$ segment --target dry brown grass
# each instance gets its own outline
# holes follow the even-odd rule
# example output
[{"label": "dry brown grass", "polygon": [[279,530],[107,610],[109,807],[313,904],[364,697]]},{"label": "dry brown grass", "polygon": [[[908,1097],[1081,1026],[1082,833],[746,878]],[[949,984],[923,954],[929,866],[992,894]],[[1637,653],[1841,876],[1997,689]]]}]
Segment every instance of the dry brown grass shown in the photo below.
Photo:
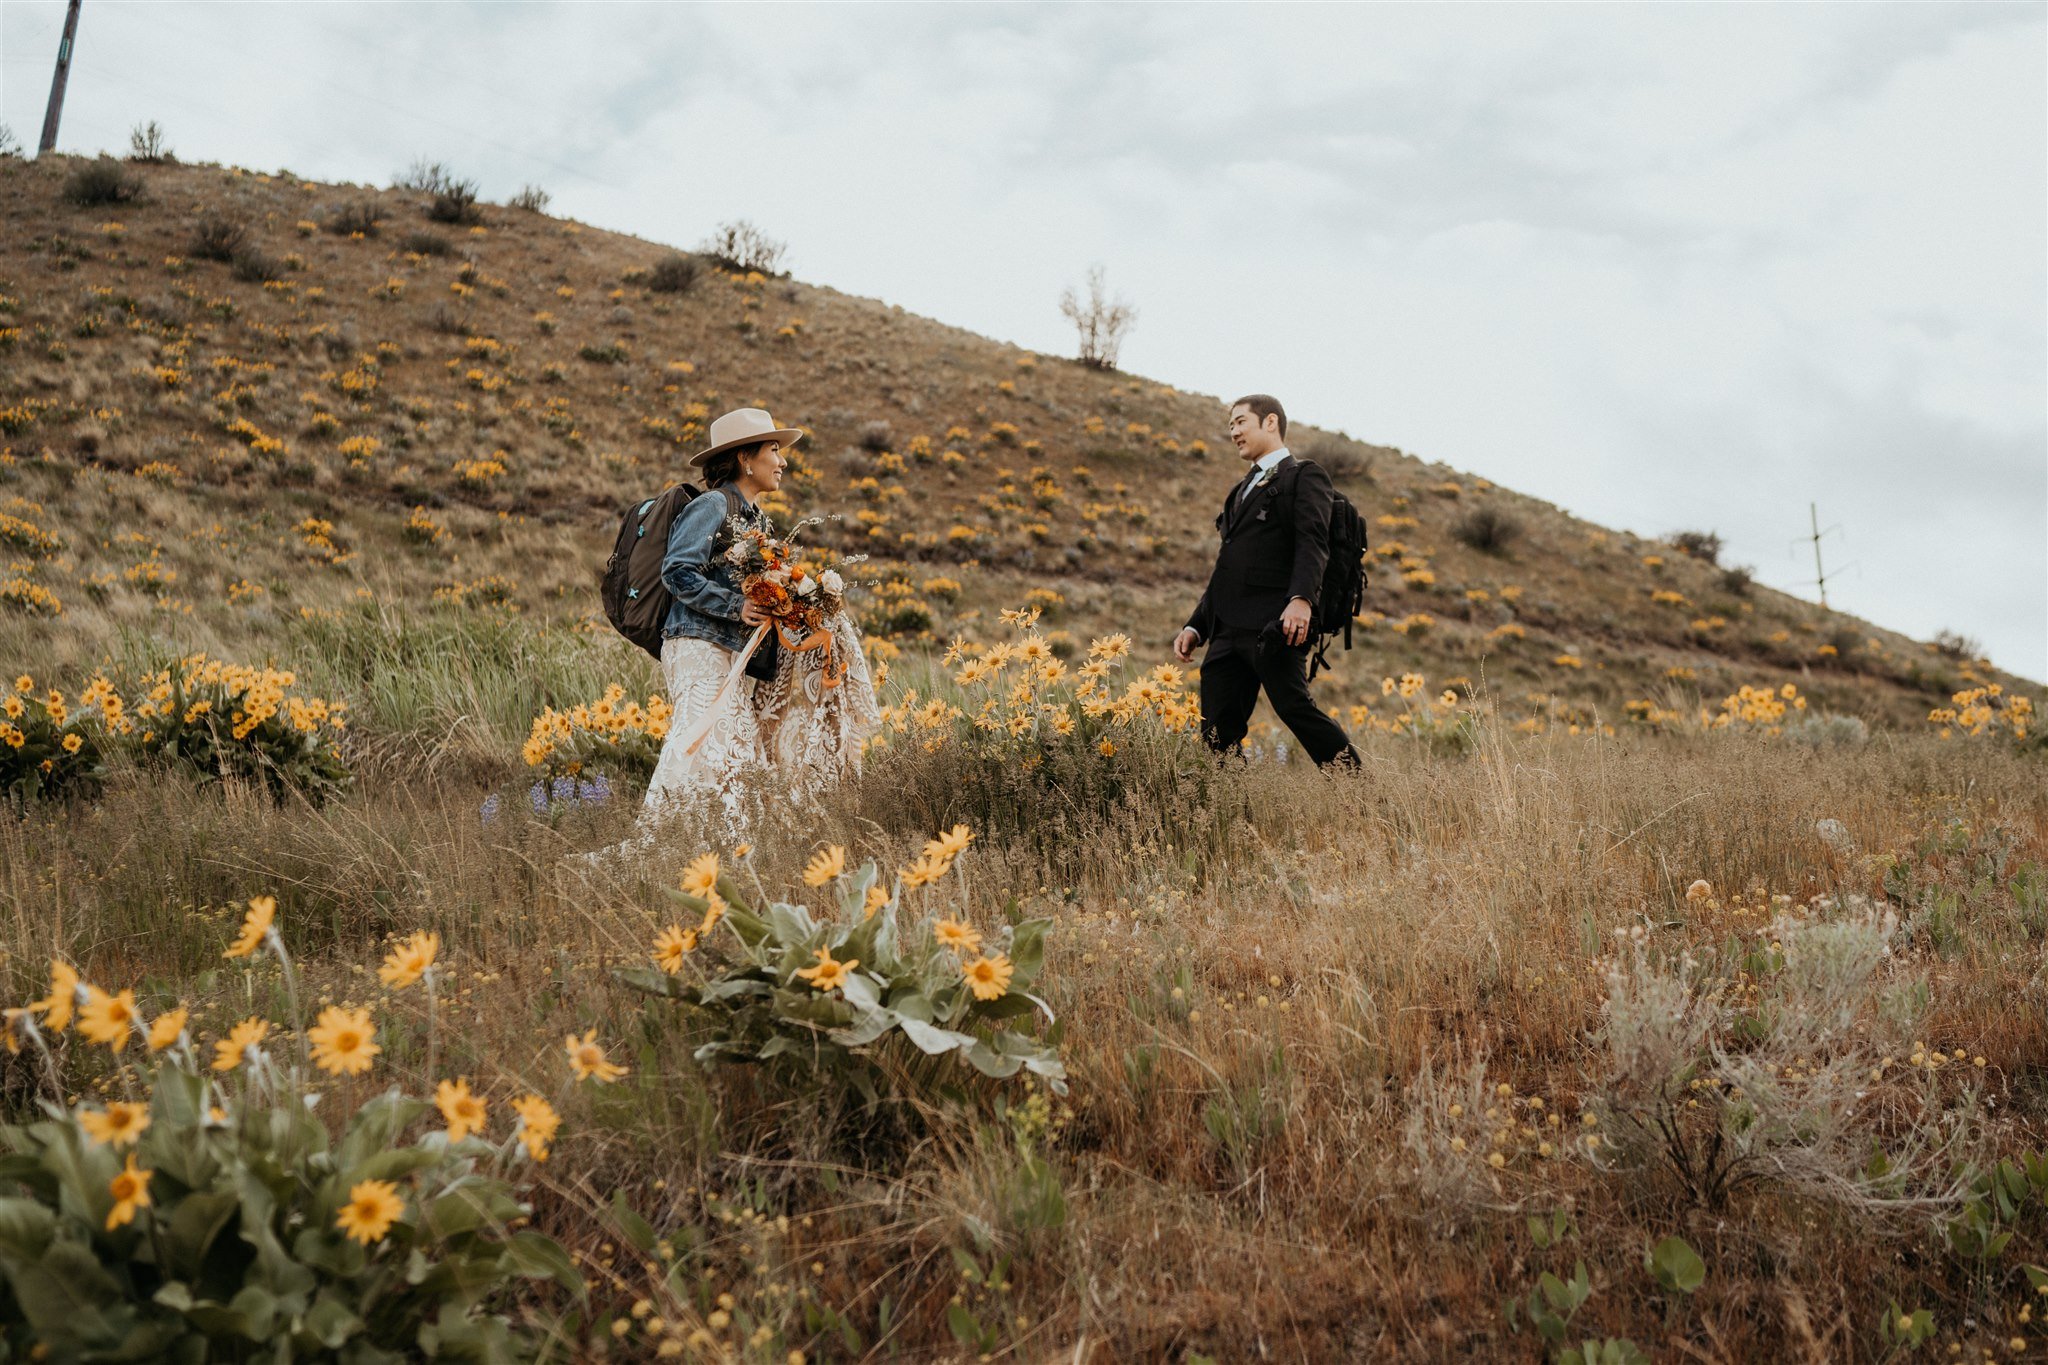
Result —
[{"label": "dry brown grass", "polygon": [[[145,981],[200,998],[202,1032],[247,1003],[202,985],[237,899],[272,890],[313,994],[367,999],[382,935],[437,927],[454,966],[443,1068],[503,1090],[549,1072],[561,1035],[595,1025],[638,1073],[630,1086],[585,1096],[569,1111],[542,1216],[593,1257],[615,1233],[595,1213],[617,1190],[663,1228],[704,1225],[720,1287],[811,1282],[871,1340],[880,1298],[892,1300],[900,1359],[951,1358],[944,1309],[960,1284],[951,1249],[974,1250],[977,1219],[1012,1254],[1004,1354],[1030,1360],[1473,1358],[1532,1354],[1529,1338],[1508,1336],[1498,1303],[1556,1264],[1527,1243],[1522,1215],[1570,1206],[1597,1290],[1573,1330],[1632,1336],[1651,1351],[1761,1360],[1806,1329],[1833,1359],[1875,1359],[1875,1321],[1888,1299],[1935,1305],[1952,1329],[1975,1300],[1924,1221],[1886,1228],[1761,1187],[1724,1210],[1695,1209],[1658,1182],[1567,1156],[1517,1159],[1501,1172],[1418,1160],[1401,1135],[1416,1111],[1443,1108],[1442,1078],[1483,1056],[1485,1087],[1504,1082],[1575,1122],[1596,1067],[1602,956],[1615,928],[1643,924],[1659,945],[1703,951],[1766,926],[1769,895],[1880,894],[1885,853],[1960,891],[1981,880],[1972,853],[2007,838],[2009,867],[2048,861],[2048,809],[2033,762],[1920,742],[1815,759],[1788,746],[1716,740],[1514,742],[1459,762],[1382,740],[1356,780],[1270,767],[1229,779],[1215,799],[1240,815],[1219,847],[1088,846],[1051,876],[1018,830],[988,829],[963,867],[974,919],[995,924],[1012,897],[1058,916],[1047,982],[1074,1087],[1046,1143],[1069,1210],[1063,1227],[1032,1227],[1004,1211],[1017,1156],[985,1115],[942,1103],[899,1155],[840,1151],[804,1096],[771,1093],[690,1062],[693,1029],[608,979],[609,966],[644,961],[665,882],[699,846],[679,829],[645,868],[592,878],[559,857],[616,835],[622,810],[554,827],[507,812],[480,824],[474,787],[366,776],[358,795],[316,813],[136,776],[92,808],[36,813],[0,828],[0,904],[18,995],[50,952],[67,952],[96,980]],[[1925,972],[1934,987],[1928,1039],[1986,1056],[1987,1150],[2040,1150],[2048,1120],[2048,1033],[2040,950],[2003,887],[1976,887],[1941,952],[1908,932],[1891,972]],[[821,825],[770,827],[751,858],[769,888],[791,887],[814,841],[837,839],[893,861],[920,838],[884,757]],[[1671,1306],[1636,1265],[1646,1239],[1687,1236],[1711,1268],[1697,1297]],[[712,1195],[796,1220],[787,1236],[723,1224],[707,1213]],[[402,1076],[424,1060],[402,1001],[389,1007],[388,1062]],[[1972,822],[1969,849],[1931,853],[1923,841],[1952,813]],[[2042,1256],[2044,1218],[2036,1215],[2006,1264]],[[1814,832],[1819,818],[1842,820],[1857,848],[1844,855]],[[742,1269],[757,1236],[774,1241],[765,1278]],[[652,1291],[618,1254],[624,1300]],[[1712,903],[1685,901],[1694,877],[1718,888]],[[837,1359],[844,1351],[797,1333],[783,1338]]]}]

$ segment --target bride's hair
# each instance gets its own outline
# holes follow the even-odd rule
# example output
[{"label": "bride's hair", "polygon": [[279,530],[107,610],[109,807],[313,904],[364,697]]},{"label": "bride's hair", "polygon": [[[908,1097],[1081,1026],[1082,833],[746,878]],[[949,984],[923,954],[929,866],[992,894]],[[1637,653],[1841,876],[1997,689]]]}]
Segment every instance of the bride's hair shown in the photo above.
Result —
[{"label": "bride's hair", "polygon": [[724,451],[710,458],[702,468],[707,489],[714,488],[736,481],[740,475],[742,458],[753,454],[762,448],[767,442],[754,442]]}]

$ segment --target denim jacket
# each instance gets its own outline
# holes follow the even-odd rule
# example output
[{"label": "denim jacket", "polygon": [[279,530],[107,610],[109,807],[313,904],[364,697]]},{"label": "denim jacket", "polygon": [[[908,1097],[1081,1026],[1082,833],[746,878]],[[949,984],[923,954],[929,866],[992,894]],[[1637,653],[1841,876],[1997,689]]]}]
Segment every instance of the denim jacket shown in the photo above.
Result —
[{"label": "denim jacket", "polygon": [[664,625],[663,639],[683,637],[707,640],[735,652],[744,648],[754,629],[739,620],[743,601],[733,567],[713,557],[715,538],[721,555],[725,541],[718,535],[736,503],[740,520],[770,526],[767,516],[741,498],[729,498],[722,490],[713,489],[687,503],[671,524],[660,577],[674,598]]}]

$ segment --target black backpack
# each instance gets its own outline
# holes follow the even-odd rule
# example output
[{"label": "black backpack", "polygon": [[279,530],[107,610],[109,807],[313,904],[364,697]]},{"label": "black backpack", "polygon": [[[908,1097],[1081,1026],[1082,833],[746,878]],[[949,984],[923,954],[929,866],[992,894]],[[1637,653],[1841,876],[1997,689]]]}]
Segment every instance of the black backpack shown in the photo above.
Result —
[{"label": "black backpack", "polygon": [[[600,593],[606,617],[621,635],[660,661],[664,628],[674,597],[660,577],[672,523],[685,506],[704,492],[690,483],[679,483],[627,509],[601,580]],[[756,678],[772,676],[776,651],[773,632],[748,662],[746,673]],[[728,485],[717,490],[728,498],[728,516],[738,511],[739,494]],[[725,540],[722,530],[713,547]]]},{"label": "black backpack", "polygon": [[1329,641],[1341,630],[1347,652],[1352,646],[1353,620],[1362,609],[1367,578],[1366,567],[1367,535],[1364,519],[1344,494],[1333,489],[1328,532],[1328,552],[1319,599],[1311,624],[1311,635],[1317,643],[1307,671],[1310,681],[1328,664]]}]

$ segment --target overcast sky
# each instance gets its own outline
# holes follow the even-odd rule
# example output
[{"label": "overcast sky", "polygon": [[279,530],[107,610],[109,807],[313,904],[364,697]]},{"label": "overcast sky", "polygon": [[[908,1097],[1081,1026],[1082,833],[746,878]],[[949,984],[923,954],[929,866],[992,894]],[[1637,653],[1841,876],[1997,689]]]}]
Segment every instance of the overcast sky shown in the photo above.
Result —
[{"label": "overcast sky", "polygon": [[[446,162],[500,200],[530,181],[553,194],[552,211],[683,247],[742,215],[789,241],[795,274],[1047,352],[1071,349],[1055,300],[1094,261],[1141,310],[1124,368],[1200,392],[1274,391],[1303,419],[1439,460],[1640,534],[1711,528],[1767,583],[1813,597],[1808,501],[1819,502],[1834,605],[1923,638],[1946,626],[1979,639],[2002,667],[2048,679],[2048,6],[2020,5],[1089,7],[122,3],[86,0],[59,147],[121,150],[134,123],[156,117],[184,158],[384,185],[418,154]],[[34,144],[63,14],[62,0],[5,0],[0,7],[0,119]]]}]

